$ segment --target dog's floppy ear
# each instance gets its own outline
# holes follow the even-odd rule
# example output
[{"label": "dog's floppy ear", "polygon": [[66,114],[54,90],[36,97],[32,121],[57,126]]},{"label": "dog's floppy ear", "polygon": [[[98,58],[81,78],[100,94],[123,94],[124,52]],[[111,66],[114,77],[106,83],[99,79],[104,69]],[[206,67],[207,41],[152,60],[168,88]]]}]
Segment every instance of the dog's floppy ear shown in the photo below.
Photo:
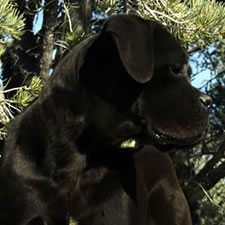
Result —
[{"label": "dog's floppy ear", "polygon": [[143,20],[135,16],[129,16],[122,15],[118,16],[114,16],[107,20],[104,25],[103,32],[109,32],[112,36],[117,46],[118,51],[122,62],[127,72],[131,75],[133,79],[140,83],[144,83],[151,79],[153,71],[153,60],[152,31]]},{"label": "dog's floppy ear", "polygon": [[[133,15],[118,15],[112,17],[105,22],[102,32],[110,33],[116,44],[123,65],[132,78],[136,81],[140,83],[145,83],[151,79],[154,69],[154,65],[166,64],[179,63],[180,57],[184,58],[184,52],[174,38],[160,25],[154,22],[145,20]],[[178,62],[175,60],[178,59]]]}]

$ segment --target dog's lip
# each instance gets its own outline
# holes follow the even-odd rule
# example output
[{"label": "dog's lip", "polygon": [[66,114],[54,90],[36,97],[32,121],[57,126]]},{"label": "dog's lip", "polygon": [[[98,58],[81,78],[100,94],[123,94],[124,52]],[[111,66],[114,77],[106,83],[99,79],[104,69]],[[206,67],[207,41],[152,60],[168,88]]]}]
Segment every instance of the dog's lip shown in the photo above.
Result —
[{"label": "dog's lip", "polygon": [[196,135],[192,137],[188,138],[180,138],[176,136],[172,135],[174,136],[164,133],[164,132],[157,129],[153,129],[152,131],[151,138],[152,143],[158,146],[159,146],[170,149],[172,147],[190,147],[195,145],[199,143],[202,139],[203,133],[205,132]]},{"label": "dog's lip", "polygon": [[[125,149],[130,149],[137,150],[141,149],[144,145],[154,145],[158,147],[160,149],[164,151],[169,151],[174,148],[189,148],[194,146],[199,143],[202,139],[203,133],[197,135],[190,138],[181,138],[164,133],[164,132],[157,129],[153,129],[151,133],[152,134],[142,133],[138,134],[138,135],[120,140],[120,148]],[[122,147],[123,143],[124,143],[127,142],[133,143],[133,147]]]}]

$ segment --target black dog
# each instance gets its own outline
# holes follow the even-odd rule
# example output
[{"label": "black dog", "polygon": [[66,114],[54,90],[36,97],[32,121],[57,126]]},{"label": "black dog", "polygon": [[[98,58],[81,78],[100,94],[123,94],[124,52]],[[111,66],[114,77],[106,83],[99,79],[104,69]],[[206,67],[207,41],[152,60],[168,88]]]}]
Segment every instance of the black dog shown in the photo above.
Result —
[{"label": "black dog", "polygon": [[[197,143],[206,129],[211,99],[191,86],[189,79],[190,70],[187,57],[182,49],[171,35],[157,23],[144,20],[138,17],[121,15],[112,17],[106,21],[101,32],[82,42],[66,56],[58,66],[37,100],[13,121],[4,149],[0,174],[0,225],[68,225],[68,217],[72,217],[82,225],[192,225],[187,203],[179,185],[174,168],[167,154],[160,151],[170,149],[177,146],[182,147],[191,146]],[[122,148],[127,140],[132,140],[133,147]]]}]

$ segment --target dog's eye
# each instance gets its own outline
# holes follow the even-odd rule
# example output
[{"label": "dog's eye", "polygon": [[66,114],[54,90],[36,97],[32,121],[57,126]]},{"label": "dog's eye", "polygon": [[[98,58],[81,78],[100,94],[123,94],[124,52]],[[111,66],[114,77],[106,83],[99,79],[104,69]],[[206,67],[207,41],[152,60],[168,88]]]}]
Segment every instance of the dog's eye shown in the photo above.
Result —
[{"label": "dog's eye", "polygon": [[187,64],[172,64],[174,65],[169,65],[169,70],[171,74],[177,77],[179,76],[180,77],[186,76],[186,67],[185,65]]}]

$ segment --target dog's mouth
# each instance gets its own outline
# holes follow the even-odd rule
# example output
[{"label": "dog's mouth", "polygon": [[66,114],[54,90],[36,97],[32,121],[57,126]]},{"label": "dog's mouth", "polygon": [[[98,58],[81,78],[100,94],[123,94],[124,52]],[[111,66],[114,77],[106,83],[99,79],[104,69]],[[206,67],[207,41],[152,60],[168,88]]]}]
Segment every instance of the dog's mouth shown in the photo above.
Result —
[{"label": "dog's mouth", "polygon": [[122,130],[121,136],[117,137],[113,145],[120,149],[125,150],[139,150],[146,145],[153,145],[163,151],[169,151],[173,149],[180,148],[178,149],[190,148],[198,144],[202,139],[207,131],[206,123],[202,125],[195,129],[190,129],[190,126],[185,129],[178,125],[177,128],[171,129],[162,128],[155,125],[154,127],[148,126],[147,120],[142,119],[141,122],[137,122],[127,121],[123,123],[120,127],[120,131]]},{"label": "dog's mouth", "polygon": [[180,138],[176,136],[169,135],[157,129],[153,129],[151,133],[151,134],[142,133],[135,135],[137,136],[130,137],[125,139],[120,142],[120,148],[123,149],[130,149],[137,150],[141,149],[144,145],[154,145],[163,151],[170,151],[171,149],[178,148],[190,148],[194,146],[199,143],[202,139],[204,132],[195,136],[188,138]]},{"label": "dog's mouth", "polygon": [[151,139],[150,137],[152,143],[161,149],[165,150],[169,150],[172,148],[179,148],[192,147],[199,143],[202,139],[203,133],[190,137],[186,138],[180,138],[176,136],[169,135],[163,132],[156,129],[155,128],[152,132],[151,137]]}]

